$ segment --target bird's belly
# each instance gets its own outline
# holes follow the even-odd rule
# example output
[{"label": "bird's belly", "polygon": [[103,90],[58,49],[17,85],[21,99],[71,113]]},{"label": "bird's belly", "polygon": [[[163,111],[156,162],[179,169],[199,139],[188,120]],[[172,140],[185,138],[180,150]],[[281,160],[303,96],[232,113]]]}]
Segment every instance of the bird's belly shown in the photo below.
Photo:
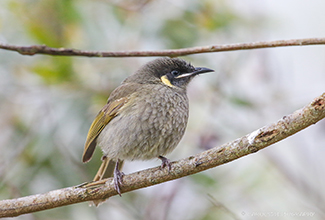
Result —
[{"label": "bird's belly", "polygon": [[137,100],[127,109],[113,119],[102,131],[98,138],[98,144],[102,149],[104,154],[111,158],[127,160],[147,160],[157,157],[161,155],[165,155],[173,150],[177,145],[184,134],[188,118],[188,101],[186,95],[181,95],[172,93],[170,96],[163,96],[168,101],[160,100],[155,100],[152,102],[145,100]]}]

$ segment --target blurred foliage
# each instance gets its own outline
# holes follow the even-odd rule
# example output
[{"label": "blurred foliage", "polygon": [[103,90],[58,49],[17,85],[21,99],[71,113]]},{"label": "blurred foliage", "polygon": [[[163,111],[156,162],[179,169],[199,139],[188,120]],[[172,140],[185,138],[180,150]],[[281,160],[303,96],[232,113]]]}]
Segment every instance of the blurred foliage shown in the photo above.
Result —
[{"label": "blurred foliage", "polygon": [[[29,37],[34,40],[36,44],[46,45],[52,47],[64,47],[69,48],[74,40],[75,36],[78,32],[77,29],[80,28],[80,20],[81,18],[73,0],[62,0],[54,1],[56,0],[42,1],[37,0],[33,1],[27,1],[19,3],[16,1],[9,1],[11,11],[15,14],[23,26],[26,33],[28,33]],[[72,58],[66,57],[56,58],[48,57],[44,61],[36,64],[31,71],[41,76],[46,83],[62,83],[73,80]]]},{"label": "blurred foliage", "polygon": [[80,17],[76,7],[73,0],[59,0],[57,1],[53,0],[45,1],[37,0],[32,1],[23,1],[25,2],[10,1],[10,7],[11,11],[15,14],[22,24],[26,31],[30,36],[33,39],[40,44],[44,44],[51,47],[65,47],[69,46],[69,42],[73,41],[73,37],[75,33],[75,29],[80,23]]},{"label": "blurred foliage", "polygon": [[[96,58],[64,57],[41,55],[29,57],[6,51],[0,50],[0,164],[0,199],[15,198],[79,184],[92,179],[100,164],[101,153],[98,149],[89,164],[82,164],[81,159],[85,138],[92,120],[100,109],[104,105],[109,94],[124,78],[136,70],[139,66],[152,58],[114,58],[110,59]],[[89,1],[65,0],[27,0],[23,1],[11,0],[1,0],[0,5],[0,41],[18,45],[44,44],[51,47],[109,51],[118,50],[148,50],[178,48],[239,41],[243,38],[253,38],[264,26],[265,18],[253,13],[246,15],[233,3],[224,0],[158,1],[147,0],[135,1],[126,0],[118,1],[103,0]],[[277,193],[285,194],[281,184],[285,178],[279,177],[274,181],[272,174],[279,172],[276,168],[268,166],[269,161],[264,159],[264,165],[257,165],[248,159],[239,166],[235,163],[220,167],[208,173],[202,173],[180,180],[126,194],[121,198],[113,198],[97,209],[91,208],[85,203],[22,216],[18,219],[95,219],[159,219],[232,219],[240,214],[242,210],[258,210],[260,203],[268,196],[268,201],[278,207]],[[222,143],[255,129],[263,124],[273,99],[279,101],[279,97],[284,97],[281,89],[269,91],[265,89],[280,85],[263,64],[267,63],[254,53],[242,53],[238,55],[203,54],[184,58],[196,65],[206,66],[215,69],[217,73],[198,78],[189,89],[191,111],[191,116],[185,137],[177,150],[170,157],[174,160],[199,152],[198,145],[205,137],[215,137],[205,143],[204,149],[216,144]],[[158,166],[158,161],[125,163],[126,172],[131,172],[151,166]],[[262,183],[277,186],[278,192],[265,190],[261,187]],[[287,198],[287,204],[279,204],[288,208],[296,199],[291,200]],[[255,74],[246,74],[246,69]],[[255,98],[261,93],[264,98]],[[212,201],[207,194],[216,199]],[[252,166],[256,171],[251,173]],[[261,190],[257,192],[259,185]]]},{"label": "blurred foliage", "polygon": [[170,48],[175,48],[190,47],[197,44],[195,43],[203,37],[201,33],[208,34],[208,32],[212,32],[221,31],[228,28],[231,24],[239,21],[235,14],[222,0],[217,3],[212,1],[201,1],[199,2],[195,2],[195,4],[191,5],[186,9],[180,12],[177,17],[174,17],[166,20],[160,31],[159,35],[163,36],[163,38],[166,42],[166,46]]}]

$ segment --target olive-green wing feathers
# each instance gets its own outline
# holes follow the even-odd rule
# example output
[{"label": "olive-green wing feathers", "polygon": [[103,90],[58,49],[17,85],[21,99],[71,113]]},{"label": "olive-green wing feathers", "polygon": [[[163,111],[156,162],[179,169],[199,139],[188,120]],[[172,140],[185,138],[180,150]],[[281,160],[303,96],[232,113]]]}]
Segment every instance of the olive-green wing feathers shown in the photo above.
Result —
[{"label": "olive-green wing feathers", "polygon": [[98,136],[107,124],[117,115],[118,115],[119,111],[124,105],[128,101],[128,97],[124,97],[108,103],[103,107],[103,108],[98,114],[94,120],[90,128],[88,133],[82,158],[83,162],[88,162],[91,158],[94,152],[97,143],[96,142]]}]

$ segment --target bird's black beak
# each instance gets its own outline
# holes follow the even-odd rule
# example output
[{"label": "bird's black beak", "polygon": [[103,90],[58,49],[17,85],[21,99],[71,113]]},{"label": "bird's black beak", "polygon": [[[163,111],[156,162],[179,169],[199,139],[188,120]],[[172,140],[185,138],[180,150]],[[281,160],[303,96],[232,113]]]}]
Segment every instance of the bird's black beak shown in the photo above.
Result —
[{"label": "bird's black beak", "polygon": [[194,71],[189,73],[182,74],[177,77],[174,78],[182,78],[192,76],[198,75],[204,73],[210,72],[214,72],[214,70],[208,68],[202,67],[196,67]]},{"label": "bird's black beak", "polygon": [[193,73],[192,71],[192,75],[196,75],[209,72],[214,72],[214,70],[208,68],[202,67],[197,67]]}]

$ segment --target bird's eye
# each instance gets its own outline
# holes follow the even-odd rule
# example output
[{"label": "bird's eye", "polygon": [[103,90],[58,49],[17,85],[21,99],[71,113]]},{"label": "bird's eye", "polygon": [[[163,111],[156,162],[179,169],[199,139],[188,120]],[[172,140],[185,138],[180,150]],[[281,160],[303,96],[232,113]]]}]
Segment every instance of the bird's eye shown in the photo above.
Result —
[{"label": "bird's eye", "polygon": [[174,70],[170,73],[175,77],[180,75],[180,71],[176,70]]}]

